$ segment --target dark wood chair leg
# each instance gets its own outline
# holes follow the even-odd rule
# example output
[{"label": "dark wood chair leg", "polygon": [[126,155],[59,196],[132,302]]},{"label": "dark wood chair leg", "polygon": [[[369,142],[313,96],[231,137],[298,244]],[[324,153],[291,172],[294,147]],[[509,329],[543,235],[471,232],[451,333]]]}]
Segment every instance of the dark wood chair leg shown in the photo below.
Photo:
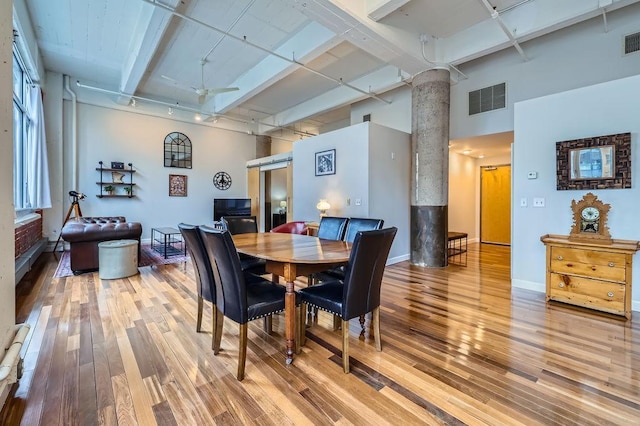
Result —
[{"label": "dark wood chair leg", "polygon": [[364,332],[365,330],[365,315],[361,315],[359,318],[359,322],[361,326],[362,331]]},{"label": "dark wood chair leg", "polygon": [[381,308],[377,307],[373,309],[372,314],[373,331],[374,331],[375,346],[377,351],[381,351],[381,347],[380,324],[380,309]]},{"label": "dark wood chair leg", "polygon": [[344,373],[349,373],[349,356],[348,352],[349,344],[349,329],[348,320],[343,319],[342,322],[342,349],[343,367]]},{"label": "dark wood chair leg", "polygon": [[339,316],[334,314],[333,315],[333,330],[336,331],[341,327],[341,320]]},{"label": "dark wood chair leg", "polygon": [[301,303],[299,307],[299,321],[297,321],[299,325],[299,330],[298,341],[300,346],[304,345],[306,341],[306,326],[307,308],[307,304]]},{"label": "dark wood chair leg", "polygon": [[237,379],[238,381],[242,381],[244,379],[245,365],[246,361],[247,339],[248,323],[244,323],[239,325],[239,347]]},{"label": "dark wood chair leg", "polygon": [[215,356],[219,353],[223,328],[224,316],[220,310],[218,309],[216,305],[213,305],[213,325],[212,334],[213,332],[212,341],[212,348]]},{"label": "dark wood chair leg", "polygon": [[203,311],[203,299],[200,295],[198,297],[197,304],[198,302],[197,311],[197,319],[196,330],[197,332],[201,332],[202,319]]},{"label": "dark wood chair leg", "polygon": [[263,318],[263,330],[266,332],[264,333],[271,334],[272,332],[272,315],[269,315]]}]

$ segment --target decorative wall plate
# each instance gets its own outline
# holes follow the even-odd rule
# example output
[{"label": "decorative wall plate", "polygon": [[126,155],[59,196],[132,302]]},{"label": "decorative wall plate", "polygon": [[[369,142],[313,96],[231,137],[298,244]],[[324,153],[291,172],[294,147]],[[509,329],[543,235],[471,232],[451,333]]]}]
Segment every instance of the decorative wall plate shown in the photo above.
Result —
[{"label": "decorative wall plate", "polygon": [[232,181],[232,180],[229,174],[223,171],[220,171],[215,174],[213,178],[213,183],[216,188],[220,190],[226,190],[231,187]]}]

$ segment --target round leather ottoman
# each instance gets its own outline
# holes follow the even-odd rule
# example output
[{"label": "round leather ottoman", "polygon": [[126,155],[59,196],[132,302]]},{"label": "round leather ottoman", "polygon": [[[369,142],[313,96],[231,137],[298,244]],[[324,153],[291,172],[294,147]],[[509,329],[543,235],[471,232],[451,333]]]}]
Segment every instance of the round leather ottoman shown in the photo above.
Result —
[{"label": "round leather ottoman", "polygon": [[138,265],[138,240],[114,240],[112,241],[106,241],[98,243],[99,257],[99,278],[104,279],[115,279],[127,277],[134,275],[138,273],[137,265]]}]

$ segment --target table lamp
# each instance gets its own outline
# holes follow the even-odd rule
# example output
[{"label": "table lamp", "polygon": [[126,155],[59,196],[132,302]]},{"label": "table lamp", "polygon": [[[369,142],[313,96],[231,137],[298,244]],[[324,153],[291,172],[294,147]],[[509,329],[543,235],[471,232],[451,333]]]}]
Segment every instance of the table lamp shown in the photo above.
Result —
[{"label": "table lamp", "polygon": [[283,201],[280,201],[280,214],[282,214],[286,213],[287,203],[285,200],[281,200]]},{"label": "table lamp", "polygon": [[320,218],[321,218],[327,215],[326,211],[331,208],[330,204],[328,203],[326,199],[322,199],[317,203],[316,207],[320,212]]}]

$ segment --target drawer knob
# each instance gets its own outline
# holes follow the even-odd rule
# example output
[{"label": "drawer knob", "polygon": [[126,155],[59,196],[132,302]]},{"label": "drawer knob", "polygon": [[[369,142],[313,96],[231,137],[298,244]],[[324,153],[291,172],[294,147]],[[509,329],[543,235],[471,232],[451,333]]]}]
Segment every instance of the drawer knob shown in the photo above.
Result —
[{"label": "drawer knob", "polygon": [[614,267],[616,265],[612,262],[611,262],[607,265],[610,267]]},{"label": "drawer knob", "polygon": [[609,297],[613,297],[614,295],[614,293],[610,291],[610,292],[607,293],[608,298]]},{"label": "drawer knob", "polygon": [[563,256],[557,256],[557,260],[562,261],[563,260]]},{"label": "drawer knob", "polygon": [[561,288],[563,288],[565,284],[562,282],[561,282],[557,285]]}]

